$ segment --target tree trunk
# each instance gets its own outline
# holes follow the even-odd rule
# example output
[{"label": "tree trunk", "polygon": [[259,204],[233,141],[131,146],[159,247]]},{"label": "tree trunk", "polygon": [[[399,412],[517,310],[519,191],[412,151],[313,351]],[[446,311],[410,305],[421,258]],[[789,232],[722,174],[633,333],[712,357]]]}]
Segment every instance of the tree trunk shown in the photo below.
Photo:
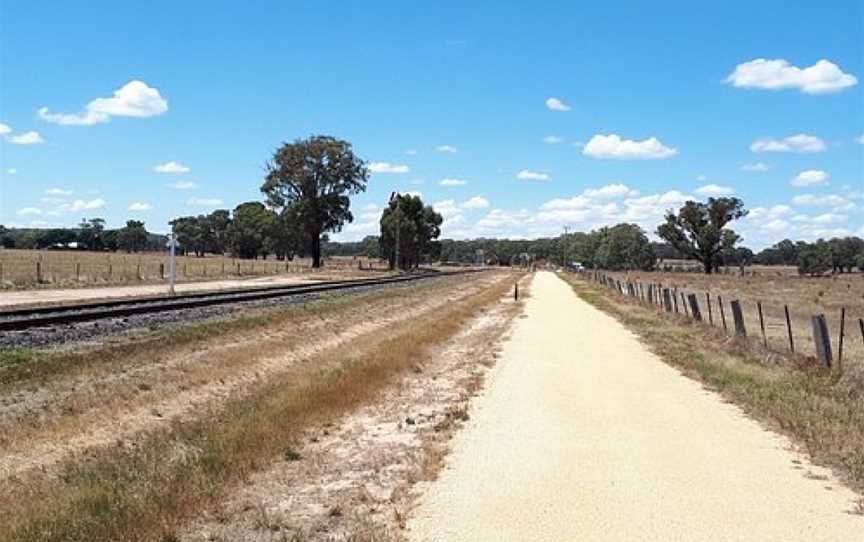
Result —
[{"label": "tree trunk", "polygon": [[314,232],[312,240],[312,267],[317,269],[321,267],[321,244],[320,233]]},{"label": "tree trunk", "polygon": [[707,259],[703,262],[703,266],[705,274],[711,274],[713,270],[713,267],[711,259]]}]

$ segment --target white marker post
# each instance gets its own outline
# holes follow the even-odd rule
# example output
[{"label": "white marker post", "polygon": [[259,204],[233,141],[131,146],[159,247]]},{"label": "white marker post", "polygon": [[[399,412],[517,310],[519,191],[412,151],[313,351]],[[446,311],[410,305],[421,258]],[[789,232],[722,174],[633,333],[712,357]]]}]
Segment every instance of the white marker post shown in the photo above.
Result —
[{"label": "white marker post", "polygon": [[169,295],[174,296],[175,292],[176,266],[176,249],[177,243],[175,234],[173,232],[169,234],[167,245],[169,249],[169,272],[170,278]]}]

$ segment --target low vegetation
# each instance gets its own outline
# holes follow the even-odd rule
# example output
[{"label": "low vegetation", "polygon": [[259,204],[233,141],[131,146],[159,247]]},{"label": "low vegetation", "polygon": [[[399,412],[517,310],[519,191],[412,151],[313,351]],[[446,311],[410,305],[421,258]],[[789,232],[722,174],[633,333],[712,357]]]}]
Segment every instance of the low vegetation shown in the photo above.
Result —
[{"label": "low vegetation", "polygon": [[[6,487],[0,494],[0,506],[9,514],[0,526],[0,540],[58,540],[172,540],[184,521],[219,501],[229,489],[278,460],[300,460],[292,446],[309,426],[326,422],[375,398],[434,347],[457,333],[470,318],[509,291],[513,284],[508,279],[432,314],[393,326],[387,335],[374,334],[358,338],[351,345],[320,353],[304,364],[305,372],[271,380],[242,399],[233,400],[198,419],[174,422],[170,429],[152,432],[137,446],[95,450],[82,459],[68,462],[57,476],[37,476],[24,486]],[[336,367],[321,371],[320,366]]]},{"label": "low vegetation", "polygon": [[612,293],[600,286],[571,275],[565,277],[580,297],[616,318],[639,335],[642,340],[665,361],[716,390],[739,405],[753,417],[790,436],[806,450],[816,462],[833,468],[858,490],[864,489],[864,371],[861,366],[850,367],[843,376],[820,369],[805,360],[789,360],[778,363],[767,363],[759,350],[726,336],[721,329],[693,324],[683,318],[671,317]]}]

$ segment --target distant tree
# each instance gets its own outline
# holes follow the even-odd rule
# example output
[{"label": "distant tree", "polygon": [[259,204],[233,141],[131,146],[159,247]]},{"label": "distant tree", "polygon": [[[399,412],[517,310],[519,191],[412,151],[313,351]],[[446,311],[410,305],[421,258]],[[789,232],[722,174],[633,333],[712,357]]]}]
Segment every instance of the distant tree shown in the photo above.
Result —
[{"label": "distant tree", "polygon": [[282,215],[289,207],[300,224],[308,241],[313,267],[320,267],[322,235],[328,232],[339,232],[345,223],[354,220],[350,210],[350,196],[365,191],[368,178],[368,170],[365,163],[354,154],[350,143],[327,136],[315,136],[284,145],[275,152],[272,161],[268,162],[265,181],[261,188],[270,206]]},{"label": "distant tree", "polygon": [[230,226],[231,222],[230,211],[226,209],[220,209],[212,212],[206,216],[207,227],[210,240],[210,245],[209,249],[212,253],[219,254],[224,254],[228,247],[230,242],[229,235]]},{"label": "distant tree", "polygon": [[265,253],[265,242],[273,226],[273,214],[260,202],[245,202],[237,206],[234,210],[229,231],[232,254],[243,259],[255,258]]},{"label": "distant tree", "polygon": [[112,252],[116,252],[119,247],[119,230],[106,230],[100,234],[99,243],[100,241],[101,250],[107,250]]},{"label": "distant tree", "polygon": [[361,254],[371,259],[376,259],[380,257],[379,236],[365,236],[361,243]]},{"label": "distant tree", "polygon": [[829,246],[831,251],[832,265],[832,269],[836,272],[843,273],[844,271],[851,272],[856,265],[857,258],[860,254],[864,254],[864,240],[856,237],[846,237],[844,238],[834,238],[829,241]]},{"label": "distant tree", "polygon": [[294,256],[302,251],[308,244],[301,222],[296,218],[294,207],[290,207],[281,214],[271,210],[267,210],[270,216],[269,223],[269,228],[266,233],[265,246],[268,252],[272,252],[280,260],[293,260]]},{"label": "distant tree", "polygon": [[864,253],[860,253],[856,258],[856,266],[859,272],[864,272]]},{"label": "distant tree", "polygon": [[88,250],[103,250],[103,244],[102,234],[105,229],[105,220],[101,218],[88,219],[84,218],[79,224],[78,243],[79,247]]},{"label": "distant tree", "polygon": [[[435,258],[440,256],[441,246],[434,242],[440,235],[440,227],[444,219],[432,206],[424,205],[420,197],[408,194],[394,196],[382,214],[380,221],[381,234],[379,240],[381,255],[389,260],[391,268],[409,269],[416,268],[424,258]],[[397,230],[399,241],[399,262],[396,261]]]},{"label": "distant tree", "polygon": [[743,268],[752,264],[754,258],[754,254],[752,250],[746,247],[735,247],[724,251],[721,257],[725,265],[733,265],[738,266],[740,271],[743,273]]},{"label": "distant tree", "polygon": [[688,201],[679,210],[677,214],[671,211],[666,214],[664,223],[657,228],[657,234],[672,245],[678,251],[701,262],[705,273],[710,274],[719,265],[722,252],[731,250],[740,238],[735,232],[724,227],[730,222],[746,215],[742,199],[723,197],[721,198],[709,198],[707,203]]},{"label": "distant tree", "polygon": [[603,228],[597,232],[592,232],[593,236],[598,234],[599,238],[595,259],[597,266],[605,269],[616,270],[652,270],[656,261],[656,255],[643,230],[635,224],[622,223],[609,228]]},{"label": "distant tree", "polygon": [[148,239],[148,233],[146,230],[144,222],[135,220],[129,220],[124,227],[118,230],[117,235],[117,245],[119,249],[128,252],[137,252],[145,249]]},{"label": "distant tree", "polygon": [[800,275],[820,276],[832,269],[832,261],[831,248],[828,242],[820,239],[813,243],[804,246],[799,250],[798,259],[798,269]]},{"label": "distant tree", "polygon": [[11,231],[2,225],[0,225],[0,247],[5,248],[15,248],[15,240],[12,235]]}]

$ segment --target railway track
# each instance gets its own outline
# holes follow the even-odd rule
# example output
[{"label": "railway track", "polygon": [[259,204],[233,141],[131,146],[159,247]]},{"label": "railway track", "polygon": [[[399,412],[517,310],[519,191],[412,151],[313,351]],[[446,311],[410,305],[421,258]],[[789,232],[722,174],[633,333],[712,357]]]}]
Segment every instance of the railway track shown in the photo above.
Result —
[{"label": "railway track", "polygon": [[411,282],[432,278],[478,272],[480,270],[465,270],[446,274],[430,273],[380,278],[331,281],[312,284],[277,286],[192,293],[170,296],[124,299],[0,311],[0,332],[15,331],[89,321],[179,310],[192,308],[310,294],[372,286]]}]

